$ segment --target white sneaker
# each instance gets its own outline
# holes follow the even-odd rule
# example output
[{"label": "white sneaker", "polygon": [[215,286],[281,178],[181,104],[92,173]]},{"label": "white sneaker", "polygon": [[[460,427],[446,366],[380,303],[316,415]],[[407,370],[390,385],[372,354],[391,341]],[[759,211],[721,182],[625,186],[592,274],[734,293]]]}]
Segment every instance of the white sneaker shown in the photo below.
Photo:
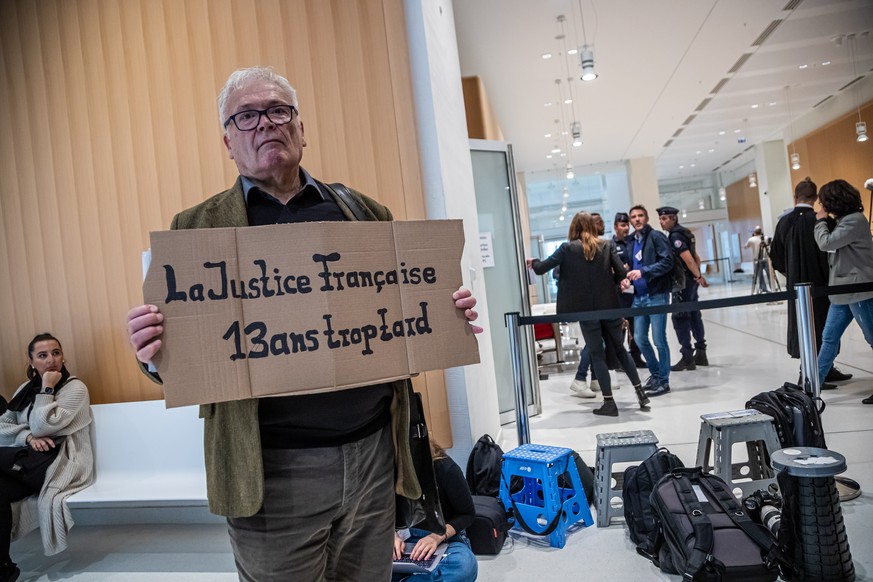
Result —
[{"label": "white sneaker", "polygon": [[601,390],[599,380],[595,379],[592,379],[589,387],[591,391],[596,392],[600,392]]},{"label": "white sneaker", "polygon": [[589,389],[584,382],[574,379],[570,387],[573,392],[572,395],[580,398],[596,398],[596,393]]}]

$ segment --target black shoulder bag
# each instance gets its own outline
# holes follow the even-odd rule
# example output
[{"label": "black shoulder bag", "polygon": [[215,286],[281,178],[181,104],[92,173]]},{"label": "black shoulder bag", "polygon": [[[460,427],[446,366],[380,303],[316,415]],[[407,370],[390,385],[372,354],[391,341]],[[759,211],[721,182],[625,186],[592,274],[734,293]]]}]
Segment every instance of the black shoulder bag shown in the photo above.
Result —
[{"label": "black shoulder bag", "polygon": [[[415,527],[439,534],[445,534],[445,522],[440,503],[438,490],[421,395],[413,392],[411,382],[406,382],[410,412],[409,442],[414,469],[423,494],[417,499],[411,499],[395,494],[395,527],[399,529]],[[333,183],[326,186],[345,204],[358,221],[368,221],[373,220],[345,185],[341,183]]]}]

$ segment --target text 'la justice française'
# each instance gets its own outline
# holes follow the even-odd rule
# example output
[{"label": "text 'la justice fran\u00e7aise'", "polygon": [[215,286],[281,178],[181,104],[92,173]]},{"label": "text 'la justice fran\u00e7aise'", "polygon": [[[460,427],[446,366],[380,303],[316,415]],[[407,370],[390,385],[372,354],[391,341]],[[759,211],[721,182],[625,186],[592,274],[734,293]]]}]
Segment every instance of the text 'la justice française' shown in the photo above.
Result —
[{"label": "text 'la justice fran\u00e7aise'", "polygon": [[[246,279],[228,278],[226,261],[204,262],[203,269],[217,271],[218,283],[209,287],[200,281],[180,286],[173,265],[164,264],[167,293],[165,303],[177,301],[217,301],[231,298],[248,299],[267,298],[310,293],[314,290],[311,277],[305,274],[284,274],[277,268],[269,268],[265,260],[258,259],[253,261],[259,272],[257,276]],[[433,266],[409,267],[402,261],[399,269],[370,271],[352,270],[344,271],[334,270],[331,264],[341,261],[340,253],[334,252],[329,254],[314,254],[311,259],[322,267],[316,276],[322,283],[316,290],[323,292],[342,291],[346,289],[365,288],[374,288],[376,293],[380,293],[385,286],[436,284],[436,270]]]}]

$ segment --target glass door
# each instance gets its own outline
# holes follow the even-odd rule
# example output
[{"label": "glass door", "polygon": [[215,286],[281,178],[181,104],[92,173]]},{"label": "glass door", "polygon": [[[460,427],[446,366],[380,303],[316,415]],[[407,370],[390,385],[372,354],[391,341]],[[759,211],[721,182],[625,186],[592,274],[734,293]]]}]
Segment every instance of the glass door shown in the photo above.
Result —
[{"label": "glass door", "polygon": [[[504,314],[512,312],[530,316],[530,302],[527,270],[524,264],[525,259],[511,146],[504,142],[481,140],[470,140],[475,192],[480,230],[480,243],[483,253],[484,276],[488,295],[489,325],[491,330],[493,354],[496,371],[501,422],[506,423],[515,421],[515,399],[508,336]],[[522,331],[522,355],[523,379],[529,416],[541,413],[541,406],[532,330],[530,326],[523,326]]]}]

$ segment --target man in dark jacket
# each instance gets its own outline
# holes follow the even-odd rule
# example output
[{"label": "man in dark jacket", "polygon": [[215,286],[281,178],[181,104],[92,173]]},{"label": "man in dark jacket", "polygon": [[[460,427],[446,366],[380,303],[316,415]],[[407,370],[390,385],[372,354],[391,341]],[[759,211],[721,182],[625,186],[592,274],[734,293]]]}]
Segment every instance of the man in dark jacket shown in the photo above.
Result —
[{"label": "man in dark jacket", "polygon": [[[783,215],[778,221],[770,248],[770,259],[774,268],[786,277],[788,291],[793,293],[795,284],[810,283],[816,286],[827,286],[829,272],[827,254],[819,249],[814,239],[814,229],[816,221],[816,213],[813,206],[817,198],[817,185],[808,177],[796,185],[794,197],[795,205],[793,210]],[[795,303],[793,297],[788,301],[787,351],[792,358],[800,358],[800,352]],[[816,341],[816,346],[821,346],[823,331],[830,303],[828,296],[814,297],[812,302]],[[853,375],[845,374],[833,367],[825,379],[822,389],[836,388],[828,382],[847,380]]]},{"label": "man in dark jacket", "polygon": [[[684,303],[698,303],[698,288],[709,286],[700,268],[700,259],[696,251],[696,242],[694,234],[678,222],[679,210],[674,207],[666,206],[657,209],[662,230],[666,231],[677,261],[682,265],[685,272],[685,287],[674,293],[674,301]],[[706,351],[705,331],[700,311],[677,312],[672,314],[672,323],[681,347],[681,359],[670,369],[674,371],[695,370],[697,365],[708,366]],[[692,347],[692,334],[696,345]]]},{"label": "man in dark jacket", "polygon": [[[663,233],[653,230],[648,223],[648,213],[644,206],[638,205],[630,209],[630,221],[636,232],[627,239],[631,251],[631,269],[628,273],[628,278],[634,285],[634,308],[669,304],[672,284],[670,275],[673,267],[674,256],[667,237]],[[634,338],[646,360],[651,375],[645,386],[648,396],[658,396],[669,393],[670,355],[666,332],[667,314],[635,316],[634,325],[635,329]],[[657,357],[649,339],[649,330],[651,326]]]},{"label": "man in dark jacket", "polygon": [[[628,236],[630,232],[630,222],[629,215],[623,212],[619,212],[615,214],[613,244],[622,262],[627,270],[631,270],[631,261],[632,243],[628,243]],[[627,318],[628,332],[628,340],[629,351],[637,368],[643,368],[648,366],[643,359],[639,348],[634,340],[634,333],[633,318]],[[619,296],[622,307],[628,308],[632,307],[634,296],[631,288],[626,292],[621,292]]]}]

